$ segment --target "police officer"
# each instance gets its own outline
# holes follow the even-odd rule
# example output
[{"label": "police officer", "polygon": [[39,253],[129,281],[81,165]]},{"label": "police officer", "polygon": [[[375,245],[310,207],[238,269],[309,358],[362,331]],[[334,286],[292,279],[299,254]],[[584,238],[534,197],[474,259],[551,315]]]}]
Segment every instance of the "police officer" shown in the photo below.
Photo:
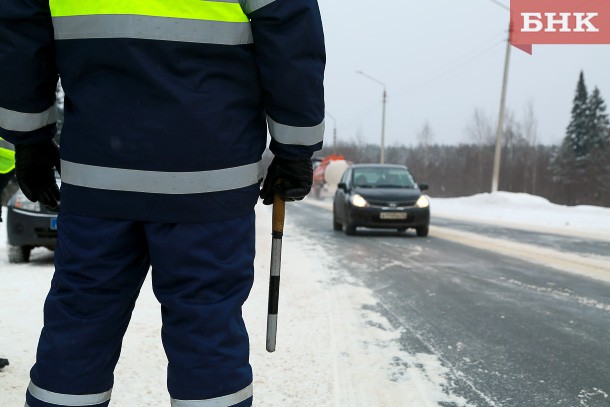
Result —
[{"label": "police officer", "polygon": [[[311,188],[311,154],[321,148],[324,116],[323,81],[325,58],[322,24],[316,0],[227,0],[205,1],[147,0],[1,0],[0,5],[0,135],[15,145],[16,178],[27,198],[55,207],[60,199],[53,173],[61,168],[62,185],[54,275],[44,309],[44,326],[26,395],[28,407],[71,406],[108,406],[113,385],[113,371],[139,290],[151,265],[154,292],[161,304],[163,344],[168,358],[167,381],[172,407],[250,406],[253,392],[248,337],[240,311],[253,283],[254,235],[254,206],[260,196],[269,205],[275,191],[287,201],[302,199]],[[61,153],[52,140],[55,124],[55,89],[59,75],[65,92]],[[267,144],[267,128],[271,136],[269,147],[274,156],[261,191],[261,158]]]},{"label": "police officer", "polygon": [[[7,184],[14,175],[14,153],[12,150],[3,147],[4,140],[0,138],[0,199],[2,196],[2,194]],[[9,365],[8,359],[0,358],[0,370]],[[0,222],[2,222],[2,213],[1,208],[2,206],[0,201]]]},{"label": "police officer", "polygon": [[[5,141],[0,137],[0,199],[4,190],[9,181],[13,178],[14,174],[15,161],[14,160],[14,152],[6,146],[4,145]],[[0,210],[0,222],[2,222],[2,211]],[[1,210],[1,202],[0,204],[0,208]]]}]

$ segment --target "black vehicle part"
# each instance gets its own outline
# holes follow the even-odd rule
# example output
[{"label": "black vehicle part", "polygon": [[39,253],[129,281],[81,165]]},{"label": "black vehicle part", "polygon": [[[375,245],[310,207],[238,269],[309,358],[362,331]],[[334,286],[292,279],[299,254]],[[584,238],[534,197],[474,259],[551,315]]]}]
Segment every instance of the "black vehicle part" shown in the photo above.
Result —
[{"label": "black vehicle part", "polygon": [[32,247],[28,246],[18,246],[8,245],[8,257],[9,263],[25,263],[29,262]]}]

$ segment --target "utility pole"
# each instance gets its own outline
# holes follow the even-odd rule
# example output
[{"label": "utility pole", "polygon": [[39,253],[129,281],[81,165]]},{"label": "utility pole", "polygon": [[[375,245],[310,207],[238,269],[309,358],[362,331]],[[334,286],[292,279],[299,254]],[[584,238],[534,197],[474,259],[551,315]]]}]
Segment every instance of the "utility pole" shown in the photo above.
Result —
[{"label": "utility pole", "polygon": [[337,133],[336,121],[334,117],[327,111],[326,110],[326,115],[333,120],[333,154],[336,154]]},{"label": "utility pole", "polygon": [[511,50],[510,37],[510,24],[509,27],[509,32],[507,40],[507,46],[506,50],[504,71],[500,105],[500,109],[498,121],[494,159],[492,181],[491,192],[497,192],[498,190],[501,158],[501,154],[503,139],[503,133],[505,110],[506,95],[507,89],[509,67]]},{"label": "utility pole", "polygon": [[385,147],[384,149],[385,139],[385,124],[386,110],[387,98],[386,85],[382,82],[367,74],[359,70],[356,71],[356,72],[379,84],[383,86],[382,103],[383,104],[382,109],[382,125],[381,132],[380,155],[380,163],[383,164],[384,162],[384,153]]}]

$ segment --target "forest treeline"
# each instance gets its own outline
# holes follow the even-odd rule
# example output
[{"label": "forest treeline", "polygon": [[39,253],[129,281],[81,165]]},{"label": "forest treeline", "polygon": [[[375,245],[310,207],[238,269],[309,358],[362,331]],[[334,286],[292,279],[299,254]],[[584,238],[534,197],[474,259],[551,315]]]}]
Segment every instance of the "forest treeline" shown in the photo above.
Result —
[{"label": "forest treeline", "polygon": [[[572,205],[593,205],[610,207],[610,125],[604,100],[596,87],[589,95],[582,72],[577,85],[571,119],[561,145],[543,145],[537,142],[537,125],[532,106],[528,106],[523,119],[518,121],[509,113],[503,134],[499,187],[500,191],[521,192],[542,196],[557,204]],[[405,164],[419,183],[429,183],[431,196],[442,197],[466,196],[491,191],[495,143],[495,133],[491,124],[481,111],[476,111],[466,130],[468,142],[458,145],[439,145],[434,143],[431,127],[427,122],[417,135],[418,146],[390,146],[385,148],[385,163]],[[342,154],[346,159],[355,163],[379,162],[380,152],[379,146],[356,141],[338,141],[335,147],[326,145],[316,156],[322,157],[333,153]]]},{"label": "forest treeline", "polygon": [[[499,185],[499,191],[524,192],[544,197],[555,203],[569,205],[586,205],[610,206],[610,169],[607,161],[605,167],[601,165],[576,166],[569,168],[558,162],[560,146],[516,144],[503,147]],[[386,147],[385,163],[405,164],[419,183],[428,183],[430,187],[429,194],[436,197],[448,197],[465,196],[491,191],[493,161],[495,145],[485,145],[466,144],[456,145],[435,145],[428,146],[419,145],[415,147],[398,146]],[[354,163],[379,162],[379,147],[372,145],[359,145],[355,143],[338,143],[336,152]],[[332,153],[332,148],[325,148],[317,155],[324,156]],[[565,179],[565,173],[570,174],[569,180]]]}]

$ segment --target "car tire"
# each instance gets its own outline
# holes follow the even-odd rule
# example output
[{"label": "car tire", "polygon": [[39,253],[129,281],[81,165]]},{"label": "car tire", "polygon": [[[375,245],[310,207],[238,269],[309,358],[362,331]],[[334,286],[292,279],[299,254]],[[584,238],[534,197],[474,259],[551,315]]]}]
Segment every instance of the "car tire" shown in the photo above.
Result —
[{"label": "car tire", "polygon": [[32,247],[28,246],[18,246],[8,245],[8,257],[9,263],[25,263],[29,262]]},{"label": "car tire", "polygon": [[351,236],[355,235],[356,233],[356,225],[349,219],[349,215],[345,225],[345,229],[344,230],[346,235]]},{"label": "car tire", "polygon": [[427,225],[425,226],[416,227],[416,233],[418,237],[427,237],[429,233],[429,226]]},{"label": "car tire", "polygon": [[342,229],[342,224],[336,220],[336,217],[333,213],[333,230],[336,231],[341,231]]}]

